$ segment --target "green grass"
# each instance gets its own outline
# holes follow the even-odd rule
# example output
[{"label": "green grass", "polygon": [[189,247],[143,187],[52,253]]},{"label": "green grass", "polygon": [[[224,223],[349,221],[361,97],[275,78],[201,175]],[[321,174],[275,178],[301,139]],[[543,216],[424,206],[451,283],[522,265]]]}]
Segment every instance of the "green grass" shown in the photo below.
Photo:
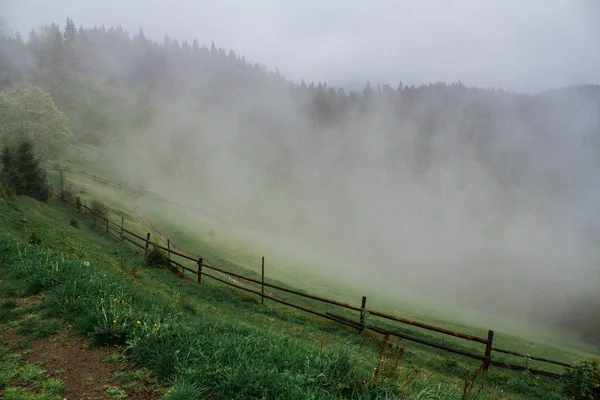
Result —
[{"label": "green grass", "polygon": [[57,379],[50,377],[45,370],[36,363],[31,363],[23,362],[20,355],[9,352],[5,347],[0,347],[0,398],[4,399],[33,400],[58,400],[62,399],[62,395],[66,390],[63,382]]},{"label": "green grass", "polygon": [[[213,282],[198,285],[177,278],[167,271],[144,266],[143,254],[132,246],[112,241],[86,217],[54,200],[42,205],[30,199],[18,199],[16,208],[0,202],[0,279],[4,280],[0,288],[5,297],[39,295],[42,300],[27,320],[37,321],[36,313],[64,321],[83,334],[89,335],[96,344],[118,344],[126,347],[128,356],[133,363],[150,371],[159,381],[172,386],[168,396],[177,397],[194,390],[218,398],[384,398],[389,397],[454,398],[460,395],[464,380],[478,368],[477,362],[408,342],[397,342],[405,351],[399,370],[374,385],[374,369],[378,364],[378,336],[363,336],[343,327],[298,311],[270,303],[260,306],[257,298]],[[561,398],[562,385],[552,380],[492,368],[482,379],[485,387],[480,399],[544,399]],[[27,231],[34,228],[39,234],[41,245],[32,245],[27,242]],[[563,359],[577,359],[579,355],[548,347]],[[75,228],[68,226],[71,218],[78,220],[80,226],[69,239],[65,232]],[[27,329],[32,335],[39,326],[39,322]],[[131,271],[135,266],[137,272],[133,280]],[[526,347],[528,343],[520,340],[521,346]],[[457,339],[447,338],[449,344]]]}]

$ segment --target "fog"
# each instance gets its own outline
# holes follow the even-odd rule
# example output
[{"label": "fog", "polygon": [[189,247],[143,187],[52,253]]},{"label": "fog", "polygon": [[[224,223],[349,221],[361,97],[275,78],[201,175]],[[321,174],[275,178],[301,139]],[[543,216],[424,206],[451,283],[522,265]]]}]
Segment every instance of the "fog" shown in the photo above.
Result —
[{"label": "fog", "polygon": [[[581,308],[581,299],[597,292],[599,280],[597,261],[599,187],[597,183],[600,89],[595,88],[595,101],[575,92],[576,99],[568,98],[567,103],[589,104],[574,114],[554,115],[532,110],[530,115],[522,115],[522,108],[546,98],[492,93],[510,103],[485,105],[485,96],[474,103],[501,110],[500,116],[490,117],[490,126],[480,126],[481,132],[465,134],[473,115],[446,102],[435,105],[444,90],[425,89],[422,100],[411,99],[410,113],[399,116],[374,99],[371,112],[350,114],[345,121],[316,129],[294,102],[280,93],[239,100],[235,114],[224,115],[209,111],[205,116],[189,109],[188,118],[195,127],[181,139],[187,144],[174,151],[168,137],[174,122],[187,119],[170,113],[155,115],[151,149],[137,142],[125,150],[127,165],[148,186],[200,212],[215,213],[241,226],[270,236],[261,249],[268,257],[270,246],[285,246],[303,259],[306,254],[322,260],[323,276],[339,275],[393,298],[395,292],[470,310],[484,311],[516,321],[567,328],[565,314],[579,320],[575,309],[585,315],[596,307],[592,302]],[[271,131],[245,124],[264,101],[269,122],[279,127]],[[186,155],[179,157],[179,170],[168,155],[185,148]],[[427,128],[428,118],[440,118],[432,127]],[[435,108],[445,109],[449,114],[441,118]],[[175,104],[176,111],[187,110],[184,104]]]},{"label": "fog", "polygon": [[[158,53],[125,46],[126,51],[104,43],[92,50],[96,57],[84,74],[123,102],[122,121],[137,113],[144,116],[137,125],[121,122],[102,143],[113,150],[115,165],[135,180],[196,212],[218,215],[268,238],[264,246],[279,246],[323,260],[327,276],[338,274],[389,295],[400,292],[466,309],[479,310],[518,321],[563,328],[596,314],[600,277],[597,261],[599,232],[600,88],[596,86],[563,87],[600,82],[599,16],[596,2],[551,1],[547,2],[461,2],[415,5],[405,2],[291,4],[260,2],[255,8],[225,1],[218,6],[197,2],[160,3],[112,2],[61,2],[60,6],[31,1],[7,2],[3,12],[11,28],[25,31],[46,20],[45,11],[59,19],[70,16],[85,24],[125,25],[133,33],[142,24],[147,37],[199,38],[202,46],[215,41],[292,78],[295,83],[216,49],[187,53],[174,50],[169,38]],[[301,79],[360,84],[358,93],[349,94],[327,86],[299,84]],[[374,86],[363,91],[365,81],[394,82],[392,86]],[[520,92],[478,89],[470,86],[502,87]],[[581,333],[587,340],[599,340],[589,329]],[[449,82],[414,88],[422,82]],[[395,88],[399,80],[412,85]]]},{"label": "fog", "polygon": [[160,41],[166,33],[179,40],[196,38],[202,43],[215,43],[274,69],[278,68],[294,80],[323,81],[338,85],[363,85],[366,81],[396,84],[400,80],[414,85],[439,81],[462,81],[471,85],[526,91],[536,91],[575,84],[597,83],[600,79],[600,4],[594,0],[484,0],[426,1],[388,0],[361,1],[330,0],[326,2],[314,0],[293,1],[261,0],[250,3],[234,0],[211,1],[181,0],[113,0],[97,1],[65,0],[50,2],[43,0],[1,0],[0,11],[15,29],[25,35],[29,30],[52,21],[62,24],[68,16],[87,27],[95,25],[121,26],[133,33],[142,25],[149,37]]}]

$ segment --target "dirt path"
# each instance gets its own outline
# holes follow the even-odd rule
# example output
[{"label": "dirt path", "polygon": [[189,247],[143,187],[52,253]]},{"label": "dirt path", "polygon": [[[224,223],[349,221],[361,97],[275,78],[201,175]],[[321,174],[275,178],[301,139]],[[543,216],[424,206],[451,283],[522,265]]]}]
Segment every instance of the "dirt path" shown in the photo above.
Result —
[{"label": "dirt path", "polygon": [[30,363],[38,363],[53,378],[61,380],[65,384],[66,390],[62,398],[70,400],[139,399],[160,399],[160,390],[157,384],[153,383],[146,379],[146,375],[138,371],[127,369],[125,361],[116,348],[102,347],[91,347],[88,339],[72,333],[66,328],[56,334],[46,338],[31,340],[24,336],[18,334],[15,329],[11,327],[1,335],[1,342],[13,353],[20,354],[23,361]]}]

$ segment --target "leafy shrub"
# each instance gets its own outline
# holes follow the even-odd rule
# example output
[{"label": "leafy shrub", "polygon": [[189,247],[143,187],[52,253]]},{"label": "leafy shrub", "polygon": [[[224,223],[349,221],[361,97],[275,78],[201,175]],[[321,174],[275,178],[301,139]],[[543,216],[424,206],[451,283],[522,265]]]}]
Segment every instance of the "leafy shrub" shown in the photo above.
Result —
[{"label": "leafy shrub", "polygon": [[75,228],[78,228],[79,227],[78,223],[77,219],[76,221],[73,217],[71,217],[69,223],[69,225]]},{"label": "leafy shrub", "polygon": [[92,211],[95,215],[95,217],[106,219],[108,216],[108,210],[107,206],[103,203],[97,200],[93,200],[90,205],[90,207]]},{"label": "leafy shrub", "polygon": [[7,300],[0,303],[0,310],[14,310],[16,307],[17,309],[17,302],[13,300]]},{"label": "leafy shrub", "polygon": [[6,187],[2,184],[2,180],[0,178],[0,200],[4,199],[8,199],[14,194],[12,190],[9,189],[11,188]]},{"label": "leafy shrub", "polygon": [[145,258],[145,265],[152,267],[169,267],[169,260],[166,254],[155,245],[151,250],[146,253]]},{"label": "leafy shrub", "polygon": [[75,195],[73,189],[69,187],[68,187],[64,189],[60,192],[60,194],[59,199],[64,202],[68,202],[73,203],[75,200]]},{"label": "leafy shrub", "polygon": [[598,361],[590,361],[587,360],[576,362],[567,374],[564,392],[568,398],[576,400],[600,400],[600,369]]},{"label": "leafy shrub", "polygon": [[94,321],[94,327],[91,333],[91,340],[94,345],[123,345],[131,337],[134,318],[132,315],[132,305],[123,292],[111,295],[106,299],[102,297],[96,307],[97,312],[92,315],[88,318],[88,322]]},{"label": "leafy shrub", "polygon": [[196,383],[185,379],[181,379],[176,379],[171,388],[168,389],[164,396],[164,400],[189,400],[200,399],[207,390]]},{"label": "leafy shrub", "polygon": [[35,245],[41,245],[42,241],[41,242],[41,238],[37,230],[31,230],[29,234],[28,241],[30,244]]}]

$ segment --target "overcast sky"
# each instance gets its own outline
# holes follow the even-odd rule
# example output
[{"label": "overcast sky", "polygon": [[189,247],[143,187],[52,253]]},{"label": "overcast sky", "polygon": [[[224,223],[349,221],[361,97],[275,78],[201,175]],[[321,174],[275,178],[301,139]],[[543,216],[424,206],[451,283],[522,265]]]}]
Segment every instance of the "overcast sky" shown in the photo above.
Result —
[{"label": "overcast sky", "polygon": [[514,90],[535,91],[573,84],[600,83],[600,0],[281,0],[97,0],[0,0],[0,13],[12,29],[24,33],[45,23],[56,22],[62,26],[67,16],[72,17],[77,25],[123,25],[130,33],[142,26],[148,36],[161,40],[165,33],[180,40],[197,38],[200,43],[231,49],[270,68],[279,68],[288,78],[324,81],[334,84],[362,83],[367,81],[397,85],[399,80],[409,84],[460,80],[470,85],[501,87]]}]

